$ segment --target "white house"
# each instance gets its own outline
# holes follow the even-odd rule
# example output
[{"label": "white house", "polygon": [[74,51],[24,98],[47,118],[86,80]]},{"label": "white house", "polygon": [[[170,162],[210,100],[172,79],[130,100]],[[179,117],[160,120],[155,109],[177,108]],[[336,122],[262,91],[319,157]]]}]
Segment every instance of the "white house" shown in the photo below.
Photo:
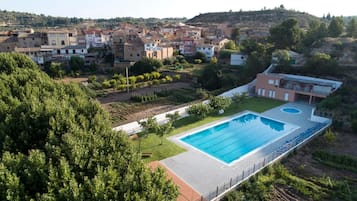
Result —
[{"label": "white house", "polygon": [[245,64],[248,57],[247,55],[237,53],[235,54],[231,54],[230,61],[230,65],[235,65],[240,66]]},{"label": "white house", "polygon": [[206,59],[209,60],[214,56],[214,45],[204,44],[202,45],[197,45],[196,48],[196,52],[201,52],[205,54],[206,55]]},{"label": "white house", "polygon": [[58,58],[62,58],[66,60],[69,60],[71,56],[78,56],[84,59],[86,54],[88,53],[86,46],[82,46],[76,45],[78,46],[68,46],[58,49],[54,49],[52,52],[52,57]]},{"label": "white house", "polygon": [[86,47],[89,48],[91,47],[96,48],[103,47],[108,44],[108,39],[101,30],[86,30],[85,33]]}]

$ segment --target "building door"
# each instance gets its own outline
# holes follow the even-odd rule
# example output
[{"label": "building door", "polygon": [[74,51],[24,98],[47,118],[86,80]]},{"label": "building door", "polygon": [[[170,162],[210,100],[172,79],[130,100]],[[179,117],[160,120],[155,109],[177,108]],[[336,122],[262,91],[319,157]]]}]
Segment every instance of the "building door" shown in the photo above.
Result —
[{"label": "building door", "polygon": [[289,93],[285,93],[284,96],[284,100],[287,101],[289,100]]}]

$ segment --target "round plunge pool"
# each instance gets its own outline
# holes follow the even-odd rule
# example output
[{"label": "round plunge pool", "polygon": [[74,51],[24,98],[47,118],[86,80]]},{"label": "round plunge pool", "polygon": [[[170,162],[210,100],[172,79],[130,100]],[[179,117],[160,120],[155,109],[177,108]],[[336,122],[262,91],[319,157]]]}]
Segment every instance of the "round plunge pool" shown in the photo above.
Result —
[{"label": "round plunge pool", "polygon": [[301,112],[301,110],[293,107],[283,107],[285,108],[281,108],[281,111],[286,113],[295,114],[300,114]]}]

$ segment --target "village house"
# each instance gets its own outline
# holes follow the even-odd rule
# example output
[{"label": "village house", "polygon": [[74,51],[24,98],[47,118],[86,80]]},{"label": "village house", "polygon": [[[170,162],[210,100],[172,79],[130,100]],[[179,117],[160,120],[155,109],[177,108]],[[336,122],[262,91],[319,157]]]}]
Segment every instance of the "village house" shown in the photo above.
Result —
[{"label": "village house", "polygon": [[52,58],[56,60],[68,60],[73,56],[77,56],[82,58],[83,60],[85,57],[85,56],[88,52],[86,46],[82,46],[76,45],[74,46],[66,46],[58,49],[54,49],[52,52]]},{"label": "village house", "polygon": [[77,45],[77,31],[75,30],[52,30],[47,32],[48,42],[48,46],[55,49],[67,46],[70,46]]},{"label": "village house", "polygon": [[99,48],[107,46],[109,41],[108,42],[109,37],[105,35],[103,31],[101,30],[92,29],[84,31],[85,36],[86,46],[88,48],[92,47],[93,48]]},{"label": "village house", "polygon": [[166,47],[160,46],[161,38],[159,34],[155,32],[147,32],[146,34],[130,33],[123,31],[117,31],[113,36],[113,43],[112,48],[114,56],[114,65],[119,64],[123,62],[135,62],[140,60],[144,57],[153,58],[161,60],[168,58],[173,56],[173,47]]},{"label": "village house", "polygon": [[208,60],[212,59],[213,56],[214,58],[215,53],[215,49],[213,45],[205,44],[201,44],[203,45],[196,45],[196,52],[201,52],[205,54],[206,58],[206,60]]},{"label": "village house", "polygon": [[244,54],[238,53],[233,53],[235,54],[231,54],[230,59],[230,65],[235,66],[241,66],[245,64],[246,64],[246,63],[248,56]]},{"label": "village house", "polygon": [[181,55],[182,54],[186,56],[192,56],[194,55],[196,50],[195,49],[195,40],[192,38],[183,38],[182,40],[181,38],[181,43],[179,47],[179,51]]},{"label": "village house", "polygon": [[266,97],[274,99],[292,102],[297,101],[302,101],[310,103],[314,103],[326,97],[337,90],[342,84],[342,82],[330,80],[311,77],[295,75],[285,74],[263,73],[257,74],[255,93],[259,96]]}]

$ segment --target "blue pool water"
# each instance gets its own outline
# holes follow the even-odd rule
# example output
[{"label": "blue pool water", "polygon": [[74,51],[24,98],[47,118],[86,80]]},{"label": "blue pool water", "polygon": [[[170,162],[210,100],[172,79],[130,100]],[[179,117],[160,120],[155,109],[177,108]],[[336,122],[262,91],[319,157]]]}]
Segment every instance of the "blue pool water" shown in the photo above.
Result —
[{"label": "blue pool water", "polygon": [[289,133],[293,130],[297,128],[297,126],[280,122],[251,113],[247,113],[233,119],[205,129],[181,138],[180,140],[210,155],[219,160],[229,164],[250,152],[266,145]]},{"label": "blue pool water", "polygon": [[302,111],[296,108],[290,107],[286,107],[281,109],[283,112],[294,114],[300,114],[301,112]]}]

